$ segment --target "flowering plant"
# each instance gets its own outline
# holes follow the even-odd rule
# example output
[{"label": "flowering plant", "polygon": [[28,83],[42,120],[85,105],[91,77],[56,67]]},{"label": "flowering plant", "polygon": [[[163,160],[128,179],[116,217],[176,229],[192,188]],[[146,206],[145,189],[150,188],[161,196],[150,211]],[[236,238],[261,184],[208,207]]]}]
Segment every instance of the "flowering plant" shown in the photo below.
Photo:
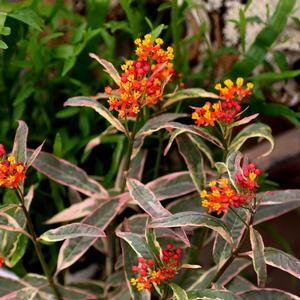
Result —
[{"label": "flowering plant", "polygon": [[[257,162],[251,162],[240,151],[245,142],[253,138],[264,138],[271,144],[266,156],[273,150],[274,142],[269,126],[259,122],[250,124],[259,114],[244,116],[243,106],[255,87],[238,76],[235,83],[228,79],[214,87],[220,94],[199,90],[175,88],[174,92],[165,94],[165,87],[176,75],[172,64],[173,52],[172,47],[162,48],[163,41],[153,34],[148,34],[142,39],[136,39],[136,60],[126,60],[120,75],[111,63],[93,54],[89,55],[98,61],[116,84],[117,89],[107,85],[105,92],[93,97],[75,97],[67,100],[64,106],[79,106],[92,108],[109,122],[110,126],[100,137],[121,134],[127,145],[120,153],[123,157],[114,186],[106,186],[75,165],[50,153],[41,151],[42,145],[35,150],[27,148],[28,127],[20,120],[16,134],[12,153],[7,156],[4,146],[0,144],[0,187],[12,189],[19,202],[6,203],[0,206],[0,225],[2,240],[0,251],[0,266],[13,268],[26,252],[17,251],[23,243],[32,242],[43,271],[44,275],[28,274],[22,278],[8,279],[0,276],[0,287],[9,282],[10,289],[0,292],[2,299],[18,299],[26,293],[28,299],[251,299],[297,299],[297,297],[279,289],[267,288],[267,265],[278,268],[300,279],[299,259],[276,248],[265,247],[263,239],[255,226],[300,206],[299,190],[260,192],[262,173]],[[68,187],[72,196],[78,200],[46,221],[46,225],[61,224],[38,235],[30,214],[30,208],[36,186],[27,187],[28,169],[32,165],[34,169],[62,185]],[[93,246],[105,262],[103,268],[99,269],[101,279],[78,282],[68,279],[68,272],[63,273],[86,255]],[[152,181],[145,176],[144,168],[147,155],[144,144],[146,138],[162,130],[167,131],[159,146]],[[177,145],[173,147],[185,164],[185,170],[169,173],[159,176],[162,147],[166,144],[164,154],[167,155],[175,140]],[[192,114],[172,112],[174,103],[193,98],[209,98],[202,107],[195,107]],[[47,244],[61,242],[55,272],[49,269],[43,251]],[[213,261],[209,266],[201,267],[202,246],[212,245]],[[256,284],[241,276],[241,272],[252,264],[256,275]],[[99,136],[88,143],[85,151],[90,151],[101,142]],[[100,98],[107,98],[109,103],[101,104]]]}]

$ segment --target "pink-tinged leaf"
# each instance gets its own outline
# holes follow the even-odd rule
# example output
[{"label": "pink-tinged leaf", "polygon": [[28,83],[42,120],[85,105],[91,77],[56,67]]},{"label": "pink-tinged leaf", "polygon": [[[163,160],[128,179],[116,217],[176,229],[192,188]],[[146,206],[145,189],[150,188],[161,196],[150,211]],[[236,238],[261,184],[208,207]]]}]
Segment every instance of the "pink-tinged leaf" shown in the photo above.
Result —
[{"label": "pink-tinged leaf", "polygon": [[[300,279],[300,260],[293,256],[284,252],[284,251],[280,250],[270,247],[266,247],[264,250],[265,262],[269,265],[282,270],[296,277],[296,278]],[[247,252],[246,254],[253,258],[253,253],[251,252]]]},{"label": "pink-tinged leaf", "polygon": [[34,195],[34,185],[31,185],[28,192],[25,196],[24,199],[24,203],[27,210],[29,211]]},{"label": "pink-tinged leaf", "polygon": [[267,277],[267,270],[266,263],[264,255],[264,245],[263,240],[261,236],[257,230],[255,230],[251,225],[250,228],[250,238],[251,246],[253,253],[253,257],[252,257],[254,269],[257,275],[257,280],[259,288],[260,287],[264,287],[266,283]]},{"label": "pink-tinged leaf", "polygon": [[132,272],[132,266],[137,264],[138,263],[137,256],[136,252],[132,249],[128,243],[122,240],[121,243],[122,253],[123,263],[126,280],[127,286],[130,292],[131,298],[137,300],[149,300],[151,299],[151,295],[149,290],[145,289],[141,292],[136,289],[136,287],[131,285],[130,280],[131,278],[135,278],[137,274]]},{"label": "pink-tinged leaf", "polygon": [[229,146],[229,152],[238,151],[249,138],[263,138],[269,141],[270,145],[270,146],[269,150],[265,153],[260,156],[265,156],[269,155],[272,151],[274,147],[274,139],[271,132],[271,128],[265,124],[261,123],[256,123],[247,126],[243,129],[236,135],[232,141]]},{"label": "pink-tinged leaf", "polygon": [[105,70],[115,82],[118,86],[121,84],[121,79],[118,72],[117,71],[113,65],[113,64],[108,61],[104,59],[99,58],[96,54],[92,53],[89,53],[89,56],[94,59],[100,64],[104,67]]},{"label": "pink-tinged leaf", "polygon": [[166,101],[164,101],[163,108],[165,108],[178,102],[186,99],[199,98],[210,98],[217,99],[220,97],[219,96],[213,93],[205,91],[205,90],[198,88],[190,88],[188,89],[181,89],[174,93],[165,95]]},{"label": "pink-tinged leaf", "polygon": [[19,120],[18,123],[18,127],[16,131],[13,147],[12,151],[12,155],[16,158],[17,161],[21,161],[25,163],[25,162],[27,158],[26,150],[27,148],[27,144],[28,128],[25,122],[21,120]]},{"label": "pink-tinged leaf", "polygon": [[176,119],[181,118],[188,116],[187,114],[166,113],[159,116],[149,119],[141,129],[136,134],[133,146],[133,150],[131,159],[133,159],[137,154],[140,150],[143,144],[146,137],[164,128],[168,128],[167,123]]},{"label": "pink-tinged leaf", "polygon": [[242,297],[243,300],[294,300],[300,300],[300,297],[297,296],[282,290],[270,288],[265,288],[263,289],[252,290],[248,291],[239,293],[237,294]]},{"label": "pink-tinged leaf", "polygon": [[235,293],[252,290],[257,290],[258,288],[249,281],[246,279],[240,276],[236,276],[226,287],[227,289]]},{"label": "pink-tinged leaf", "polygon": [[88,97],[80,96],[78,97],[73,97],[68,99],[64,104],[64,106],[76,106],[89,107],[93,109],[103,117],[114,127],[118,130],[126,134],[126,132],[125,128],[119,120],[113,116],[109,110],[104,106],[100,103]]},{"label": "pink-tinged leaf", "polygon": [[82,201],[83,202],[76,203],[65,209],[54,216],[45,222],[45,224],[52,224],[62,222],[67,222],[75,220],[86,216],[90,213],[105,200],[92,197],[93,198],[88,198]]},{"label": "pink-tinged leaf", "polygon": [[[96,242],[98,238],[86,237],[81,237],[79,238],[69,239],[65,240],[60,249],[58,258],[56,274],[75,263],[79,259],[83,256],[88,249]],[[82,220],[81,223],[96,226],[102,230],[105,230],[106,228],[119,212],[128,200],[128,195],[129,194],[125,193],[115,198],[105,202],[97,207],[93,212]]]},{"label": "pink-tinged leaf", "polygon": [[206,180],[204,167],[202,153],[199,149],[199,148],[195,146],[188,136],[182,134],[176,138],[176,142],[178,146],[179,151],[184,160],[189,171],[190,177],[191,177],[198,192],[200,193],[203,189],[205,185]]},{"label": "pink-tinged leaf", "polygon": [[233,151],[235,152],[230,153],[227,158],[226,161],[226,167],[229,178],[231,183],[235,188],[238,192],[239,191],[239,187],[236,183],[236,174],[242,172],[241,163],[241,161],[243,157],[241,153],[237,151]]},{"label": "pink-tinged leaf", "polygon": [[[219,279],[217,283],[221,285],[225,285],[238,275],[241,271],[250,265],[251,263],[252,262],[247,259],[243,258],[236,258],[231,265],[227,268],[223,274]],[[204,272],[201,276],[196,279],[196,281],[189,286],[188,290],[191,291],[195,289],[204,289],[209,287],[217,272],[221,266],[220,264],[215,266]]]},{"label": "pink-tinged leaf", "polygon": [[[31,239],[32,239],[31,235],[24,230],[22,226],[11,216],[9,214],[5,213],[2,211],[0,211],[0,229],[6,230],[9,231],[18,232],[25,235]],[[6,221],[2,220],[5,219]]]},{"label": "pink-tinged leaf", "polygon": [[184,195],[196,191],[195,186],[189,174],[189,172],[185,171],[180,171],[163,176],[156,179],[146,184],[146,187],[151,190],[159,201],[172,198],[179,197]]},{"label": "pink-tinged leaf", "polygon": [[151,228],[162,228],[185,227],[204,227],[209,228],[215,231],[223,237],[227,241],[232,244],[232,239],[230,235],[229,230],[223,221],[219,219],[208,214],[195,212],[196,211],[187,211],[179,213],[172,215],[167,215],[158,217],[154,217],[154,219],[147,225]]},{"label": "pink-tinged leaf", "polygon": [[[106,198],[108,197],[108,192],[96,181],[87,176],[87,174],[81,169],[65,160],[59,158],[49,153],[41,151],[40,153],[33,163],[33,167],[46,176],[55,181],[63,185],[70,187],[83,193],[89,196],[103,197]],[[30,155],[34,152],[30,149],[26,152]]]},{"label": "pink-tinged leaf", "polygon": [[251,115],[242,119],[238,121],[234,122],[227,127],[230,128],[231,128],[246,124],[250,122],[256,118],[257,118],[259,114],[257,113],[252,115]]},{"label": "pink-tinged leaf", "polygon": [[[153,218],[161,218],[171,216],[172,214],[162,206],[159,200],[155,196],[153,192],[140,182],[134,179],[128,179],[127,184],[130,195],[138,204],[143,210]],[[184,230],[180,228],[173,229],[174,234],[178,237],[188,246],[191,246]],[[178,227],[177,225],[173,227]]]},{"label": "pink-tinged leaf", "polygon": [[130,164],[130,168],[128,172],[128,177],[131,178],[136,179],[140,181],[142,180],[143,172],[144,172],[144,168],[148,152],[147,150],[143,150],[143,148],[131,162]]},{"label": "pink-tinged leaf", "polygon": [[71,239],[79,237],[104,237],[105,235],[104,231],[99,228],[95,226],[85,224],[81,223],[74,223],[66,225],[53,229],[49,230],[43,233],[39,238],[40,239],[48,242],[52,242],[61,241],[67,239]]},{"label": "pink-tinged leaf", "polygon": [[[237,216],[231,209],[222,217],[223,222],[226,224],[234,243],[234,248],[238,245],[245,231],[246,226]],[[217,264],[225,259],[229,257],[232,251],[232,245],[228,244],[220,235],[217,235],[214,244],[213,251],[213,255],[215,263]],[[238,215],[246,222],[248,222],[250,218],[250,215],[248,211],[242,208],[237,209],[233,208]]]},{"label": "pink-tinged leaf", "polygon": [[26,168],[29,168],[33,163],[41,151],[42,148],[45,142],[45,140],[39,147],[35,149],[29,158],[27,159],[26,164]]},{"label": "pink-tinged leaf", "polygon": [[254,216],[254,226],[261,223],[275,218],[299,207],[300,207],[300,190],[294,189],[296,190],[285,190],[273,191],[265,193],[261,193],[257,194],[257,200],[260,201],[261,199],[261,204],[257,210]]}]

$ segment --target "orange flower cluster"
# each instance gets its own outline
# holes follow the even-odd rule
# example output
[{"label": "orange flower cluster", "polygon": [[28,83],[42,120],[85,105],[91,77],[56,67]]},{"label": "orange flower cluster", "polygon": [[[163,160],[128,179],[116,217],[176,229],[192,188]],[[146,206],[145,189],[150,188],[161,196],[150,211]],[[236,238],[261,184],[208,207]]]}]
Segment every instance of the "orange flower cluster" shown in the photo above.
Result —
[{"label": "orange flower cluster", "polygon": [[0,267],[2,267],[5,260],[5,257],[0,257]]},{"label": "orange flower cluster", "polygon": [[[163,90],[165,86],[170,79],[174,72],[173,64],[169,62],[174,59],[173,48],[168,46],[167,50],[163,50],[161,47],[163,40],[158,37],[153,43],[151,39],[151,34],[145,35],[143,40],[137,38],[135,41],[137,48],[135,52],[137,56],[137,60],[127,60],[126,63],[121,66],[123,72],[121,75],[121,81],[115,95],[110,97],[108,101],[110,110],[116,110],[120,119],[128,116],[132,117],[136,117],[142,106],[145,105],[149,107],[155,104],[162,99]],[[109,87],[105,87],[105,92],[111,94],[113,88]]]},{"label": "orange flower cluster", "polygon": [[236,86],[232,81],[228,79],[224,81],[224,88],[219,82],[214,88],[219,91],[220,101],[212,105],[209,101],[204,106],[200,108],[196,108],[192,115],[192,119],[194,119],[196,125],[201,126],[214,126],[215,121],[219,121],[225,124],[229,124],[233,122],[237,115],[241,110],[241,103],[244,98],[251,95],[251,90],[253,87],[253,83],[247,83],[246,88],[243,89],[244,79],[240,77],[236,79]]},{"label": "orange flower cluster", "polygon": [[26,169],[23,162],[20,162],[16,163],[15,161],[15,157],[11,156],[8,156],[6,160],[4,156],[6,152],[4,147],[1,143],[0,146],[0,158],[3,158],[0,162],[0,186],[7,187],[11,187],[16,188],[19,182],[26,177],[25,173]]},{"label": "orange flower cluster", "polygon": [[181,254],[184,251],[180,248],[174,250],[172,244],[168,244],[166,249],[162,251],[162,259],[163,267],[155,267],[155,261],[151,259],[147,260],[143,257],[139,257],[138,260],[139,266],[132,266],[132,272],[138,273],[138,277],[130,279],[131,285],[136,287],[138,291],[142,291],[146,289],[150,290],[153,282],[159,285],[163,281],[171,280],[175,275],[177,271],[180,264],[179,262]]},{"label": "orange flower cluster", "polygon": [[235,179],[237,187],[240,191],[236,191],[229,183],[229,181],[226,177],[216,181],[211,181],[209,185],[212,193],[209,193],[205,190],[200,193],[202,199],[202,206],[208,208],[209,212],[215,211],[219,214],[226,212],[229,205],[234,205],[232,206],[238,207],[244,203],[248,202],[255,197],[255,188],[259,188],[257,181],[258,177],[261,173],[261,171],[255,167],[252,163],[245,166],[241,171],[237,173]]}]

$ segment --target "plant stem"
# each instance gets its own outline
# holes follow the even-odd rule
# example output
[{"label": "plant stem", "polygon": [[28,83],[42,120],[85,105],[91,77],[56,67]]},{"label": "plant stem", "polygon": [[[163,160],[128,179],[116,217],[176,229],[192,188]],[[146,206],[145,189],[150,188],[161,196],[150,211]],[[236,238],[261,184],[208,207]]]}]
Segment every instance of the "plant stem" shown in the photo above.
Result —
[{"label": "plant stem", "polygon": [[17,188],[16,191],[17,191],[17,195],[19,200],[26,219],[29,231],[31,235],[35,250],[43,270],[45,276],[46,276],[50,286],[57,300],[62,300],[62,298],[54,282],[52,275],[51,275],[44,257],[39,243],[37,239],[37,237],[31,218],[27,209],[25,206],[23,193],[22,193],[20,189]]},{"label": "plant stem", "polygon": [[249,235],[250,229],[251,224],[252,226],[254,214],[251,214],[249,224],[247,224],[247,229],[244,235],[236,249],[234,250],[230,256],[221,267],[213,279],[210,283],[210,285],[218,281],[218,280],[230,265],[237,256],[238,256],[239,252],[247,239]]}]

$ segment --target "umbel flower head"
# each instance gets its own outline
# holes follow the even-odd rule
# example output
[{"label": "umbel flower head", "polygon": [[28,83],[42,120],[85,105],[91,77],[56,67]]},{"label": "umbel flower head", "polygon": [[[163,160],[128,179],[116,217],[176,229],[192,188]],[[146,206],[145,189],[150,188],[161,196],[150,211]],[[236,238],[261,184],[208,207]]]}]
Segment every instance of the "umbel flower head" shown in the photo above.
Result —
[{"label": "umbel flower head", "polygon": [[0,257],[0,267],[2,267],[4,263],[5,259],[5,257]]},{"label": "umbel flower head", "polygon": [[[136,117],[139,112],[141,107],[145,105],[149,107],[155,104],[162,99],[164,88],[174,73],[173,63],[169,62],[174,59],[173,48],[168,46],[166,51],[162,49],[163,40],[158,38],[153,42],[151,39],[151,34],[145,35],[143,40],[139,39],[134,40],[137,47],[135,51],[137,58],[136,60],[127,60],[126,63],[121,66],[123,72],[121,75],[121,81],[115,94],[109,98],[108,102],[110,106],[109,110],[117,110],[119,118],[130,117]],[[112,91],[112,87],[106,87],[105,92],[111,95]]]},{"label": "umbel flower head", "polygon": [[21,180],[26,178],[25,174],[26,170],[25,166],[23,162],[16,162],[15,158],[16,157],[12,156],[5,157],[6,152],[4,147],[1,143],[0,146],[0,187],[9,187],[16,188]]},{"label": "umbel flower head", "polygon": [[218,121],[224,124],[229,124],[233,122],[241,110],[241,103],[244,98],[251,95],[251,90],[253,87],[253,83],[247,83],[245,88],[243,87],[244,83],[244,79],[240,77],[236,79],[236,85],[230,80],[228,79],[224,81],[224,88],[220,83],[216,84],[215,89],[219,91],[220,101],[214,104],[209,103],[211,102],[206,102],[204,106],[198,108],[194,108],[195,110],[192,114],[192,119],[194,119],[196,125],[201,126],[214,126],[215,122]]},{"label": "umbel flower head", "polygon": [[202,200],[202,206],[208,208],[209,213],[213,212],[217,212],[217,215],[227,211],[228,206],[232,205],[237,208],[245,203],[249,203],[255,196],[255,189],[259,187],[257,181],[258,177],[261,173],[260,170],[255,167],[254,164],[249,164],[236,174],[235,183],[238,189],[237,191],[230,183],[228,178],[223,178],[218,180],[214,180],[209,183],[210,191],[204,190],[200,193]]},{"label": "umbel flower head", "polygon": [[132,272],[137,273],[137,277],[130,280],[131,284],[136,287],[138,291],[142,291],[146,289],[150,290],[153,282],[159,285],[163,282],[171,280],[175,276],[180,264],[179,260],[183,251],[181,248],[173,249],[173,246],[171,244],[167,244],[166,249],[162,250],[162,258],[160,259],[163,265],[162,267],[157,267],[155,261],[151,259],[147,260],[145,258],[141,257],[138,258],[138,265],[132,266]]}]

